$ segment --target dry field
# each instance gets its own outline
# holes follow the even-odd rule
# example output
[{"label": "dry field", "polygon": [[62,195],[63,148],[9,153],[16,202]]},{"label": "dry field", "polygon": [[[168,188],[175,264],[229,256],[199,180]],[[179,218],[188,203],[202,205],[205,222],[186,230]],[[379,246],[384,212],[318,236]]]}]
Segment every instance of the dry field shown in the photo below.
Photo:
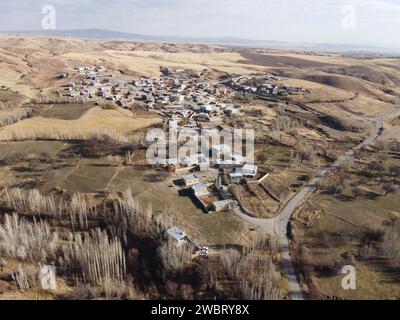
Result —
[{"label": "dry field", "polygon": [[76,120],[65,120],[40,116],[25,120],[15,124],[3,128],[0,132],[0,140],[5,141],[36,140],[84,140],[90,137],[104,134],[109,135],[117,140],[122,140],[131,132],[138,129],[144,128],[161,121],[161,119],[156,117],[141,118],[139,119],[134,118],[131,112],[126,110],[104,110],[98,106],[89,110]]},{"label": "dry field", "polygon": [[[391,157],[384,153],[371,155],[368,151],[359,155],[362,161],[347,168],[344,174],[338,178],[345,181],[343,191],[336,191],[335,194],[323,191],[313,195],[309,199],[308,205],[303,206],[295,220],[294,234],[296,243],[300,243],[305,255],[301,259],[309,264],[308,271],[312,276],[320,293],[329,297],[337,297],[347,299],[400,299],[399,267],[396,255],[387,255],[388,250],[395,250],[399,242],[388,242],[390,226],[400,218],[399,190],[386,194],[383,186],[394,179],[390,174],[390,168],[400,165],[400,161],[395,157]],[[341,286],[342,275],[340,271],[341,267],[347,264],[355,265],[357,274],[357,285],[356,290],[345,291]],[[374,173],[370,176],[367,159],[371,159],[382,162],[384,170],[383,182]]]}]

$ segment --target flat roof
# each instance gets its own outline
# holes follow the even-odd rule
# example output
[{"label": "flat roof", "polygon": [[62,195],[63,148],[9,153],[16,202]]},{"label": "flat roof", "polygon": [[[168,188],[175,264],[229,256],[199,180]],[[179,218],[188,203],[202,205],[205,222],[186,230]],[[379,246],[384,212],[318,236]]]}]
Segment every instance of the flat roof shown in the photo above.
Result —
[{"label": "flat roof", "polygon": [[194,175],[188,175],[182,178],[186,180],[190,180],[199,179]]},{"label": "flat roof", "polygon": [[212,203],[215,207],[220,206],[228,206],[228,205],[233,203],[236,201],[232,200],[219,200],[221,201],[216,201]]},{"label": "flat roof", "polygon": [[207,185],[203,184],[204,183],[199,183],[195,185],[194,184],[191,188],[195,191],[198,191],[206,189],[208,189]]},{"label": "flat roof", "polygon": [[229,176],[232,177],[243,177],[243,173],[239,172],[235,172],[233,173],[229,173]]},{"label": "flat roof", "polygon": [[183,240],[187,235],[184,231],[177,227],[173,227],[169,229],[168,228],[167,232],[170,236],[179,241]]},{"label": "flat roof", "polygon": [[246,164],[243,166],[243,170],[248,170],[253,171],[257,170],[258,167],[255,165],[250,164]]}]

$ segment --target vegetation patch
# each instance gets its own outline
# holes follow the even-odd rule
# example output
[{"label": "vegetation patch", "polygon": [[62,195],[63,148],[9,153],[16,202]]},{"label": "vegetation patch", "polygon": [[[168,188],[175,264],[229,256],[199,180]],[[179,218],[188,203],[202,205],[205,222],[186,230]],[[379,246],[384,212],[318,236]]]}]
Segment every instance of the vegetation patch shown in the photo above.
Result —
[{"label": "vegetation patch", "polygon": [[48,108],[45,109],[40,112],[40,116],[47,118],[66,120],[74,120],[78,119],[83,115],[89,110],[94,107],[94,103],[86,103],[84,104],[56,104],[52,105]]}]

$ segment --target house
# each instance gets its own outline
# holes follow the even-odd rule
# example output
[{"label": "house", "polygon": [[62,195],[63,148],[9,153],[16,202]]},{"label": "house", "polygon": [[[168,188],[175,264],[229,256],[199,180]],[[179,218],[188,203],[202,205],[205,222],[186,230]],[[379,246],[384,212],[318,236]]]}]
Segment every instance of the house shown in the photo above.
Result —
[{"label": "house", "polygon": [[216,110],[216,106],[214,105],[202,105],[204,106],[200,106],[200,112],[209,113],[214,112],[212,111]]},{"label": "house", "polygon": [[222,211],[224,211],[232,209],[232,208],[235,203],[235,201],[231,200],[222,200],[220,201],[216,201],[211,204],[211,206],[212,210],[217,212]]},{"label": "house", "polygon": [[210,114],[205,113],[201,113],[197,116],[197,120],[200,121],[211,121],[211,119],[209,115]]},{"label": "house", "polygon": [[229,115],[233,115],[237,113],[237,109],[236,109],[232,107],[227,107],[224,111],[225,114]]},{"label": "house", "polygon": [[191,188],[192,191],[197,198],[208,195],[211,193],[208,190],[208,186],[202,183],[199,183],[194,185]]},{"label": "house", "polygon": [[242,169],[242,172],[243,176],[248,177],[252,177],[254,178],[257,173],[258,169],[257,165],[245,164]]},{"label": "house", "polygon": [[243,177],[243,173],[241,172],[231,172],[233,173],[229,173],[229,176],[231,180],[231,182],[236,183],[240,183],[240,182]]},{"label": "house", "polygon": [[199,170],[202,172],[208,171],[210,167],[209,163],[205,162],[201,162],[203,163],[199,163]]},{"label": "house", "polygon": [[184,185],[190,187],[199,183],[199,179],[196,176],[192,175],[188,175],[183,178]]},{"label": "house", "polygon": [[232,169],[239,168],[241,165],[241,161],[228,159],[220,160],[222,159],[217,159],[217,160],[213,162],[214,166],[215,166],[221,169]]},{"label": "house", "polygon": [[61,80],[66,78],[70,75],[67,73],[65,74],[59,74],[57,77],[57,79]]},{"label": "house", "polygon": [[183,95],[173,95],[169,97],[171,102],[176,104],[180,104],[184,103],[185,99],[185,96]]},{"label": "house", "polygon": [[188,238],[186,233],[182,230],[177,227],[173,227],[167,230],[167,234],[172,238],[175,243],[175,245],[179,247],[180,246],[184,244],[187,240]]}]

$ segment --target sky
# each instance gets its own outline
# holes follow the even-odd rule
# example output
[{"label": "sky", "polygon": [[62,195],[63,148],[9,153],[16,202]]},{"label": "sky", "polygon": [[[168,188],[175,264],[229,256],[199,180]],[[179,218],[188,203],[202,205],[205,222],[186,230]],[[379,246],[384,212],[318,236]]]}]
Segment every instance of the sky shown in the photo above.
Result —
[{"label": "sky", "polygon": [[56,11],[56,28],[61,30],[94,28],[150,35],[191,37],[202,38],[232,37],[256,40],[273,40],[290,42],[369,45],[400,49],[400,0],[0,0],[0,31],[41,30],[43,17],[42,10],[43,5],[53,5]]}]

